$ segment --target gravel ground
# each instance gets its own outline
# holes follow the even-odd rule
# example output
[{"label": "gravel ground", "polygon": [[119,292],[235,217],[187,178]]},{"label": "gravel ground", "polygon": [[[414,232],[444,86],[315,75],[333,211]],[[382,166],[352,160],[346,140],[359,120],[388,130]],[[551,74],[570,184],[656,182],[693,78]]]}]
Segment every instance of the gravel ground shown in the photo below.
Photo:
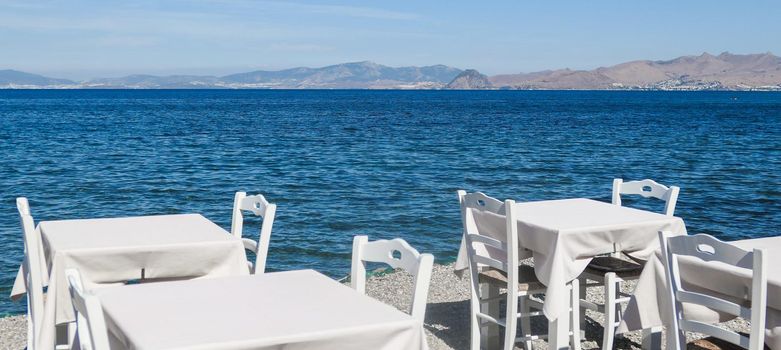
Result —
[{"label": "gravel ground", "polygon": [[[469,317],[469,282],[468,277],[459,278],[453,271],[453,265],[434,265],[428,301],[425,326],[431,350],[468,349],[470,332]],[[371,277],[367,284],[367,294],[403,310],[408,310],[412,287],[412,277],[408,273],[401,271]],[[23,316],[0,318],[0,349],[18,350],[24,348],[26,340],[26,322]],[[601,347],[602,327],[600,323],[603,321],[601,314],[588,311],[587,315],[586,336],[582,343],[583,349],[597,349]],[[640,332],[631,332],[622,338],[616,339],[615,348],[622,349],[640,349]],[[749,328],[746,322],[741,319],[725,323],[726,327],[742,332],[747,332]],[[602,302],[603,291],[598,288],[590,288],[587,299]],[[535,332],[546,332],[545,318],[536,317],[532,325]],[[547,342],[537,340],[534,344],[535,349],[547,350]],[[628,292],[633,286],[628,282],[624,287]],[[690,339],[697,339],[694,334]]]},{"label": "gravel ground", "polygon": [[5,350],[17,350],[24,349],[26,344],[27,328],[26,321],[24,316],[13,316],[9,317],[0,318],[0,349]]}]

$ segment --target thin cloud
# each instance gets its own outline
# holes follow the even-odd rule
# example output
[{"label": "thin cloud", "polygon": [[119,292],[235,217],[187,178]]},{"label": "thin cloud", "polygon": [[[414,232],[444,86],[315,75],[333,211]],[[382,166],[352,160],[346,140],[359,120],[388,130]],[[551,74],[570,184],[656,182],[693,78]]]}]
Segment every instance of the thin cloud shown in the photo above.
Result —
[{"label": "thin cloud", "polygon": [[283,9],[293,10],[299,13],[303,13],[338,16],[361,18],[406,21],[417,20],[421,18],[419,14],[407,12],[396,11],[373,7],[338,5],[308,4],[304,3],[281,1],[258,1],[236,0],[190,0],[191,2],[215,4],[221,4],[235,7],[240,6],[246,8],[262,9],[272,7]]},{"label": "thin cloud", "polygon": [[314,44],[296,44],[280,43],[270,44],[269,49],[273,51],[286,52],[315,52],[330,51],[334,50],[334,47],[320,45]]}]

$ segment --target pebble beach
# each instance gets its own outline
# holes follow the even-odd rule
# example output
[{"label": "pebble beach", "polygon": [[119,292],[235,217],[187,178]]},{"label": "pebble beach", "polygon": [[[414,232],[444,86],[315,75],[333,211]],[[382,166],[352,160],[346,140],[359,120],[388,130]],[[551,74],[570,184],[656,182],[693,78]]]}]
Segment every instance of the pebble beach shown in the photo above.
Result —
[{"label": "pebble beach", "polygon": [[[430,350],[446,350],[451,349],[464,350],[469,348],[469,277],[459,277],[454,273],[452,264],[434,266],[428,301],[425,326]],[[367,294],[402,310],[408,308],[412,287],[412,276],[405,272],[401,271],[373,276],[367,281]],[[26,322],[24,316],[12,316],[0,319],[0,349],[17,350],[26,348]],[[587,312],[586,336],[582,344],[583,349],[599,349],[601,345],[602,319],[598,313]],[[616,339],[615,349],[640,349],[640,332],[630,332],[624,336]],[[725,327],[743,332],[749,331],[745,321],[739,319],[725,323]],[[598,288],[589,288],[588,300],[601,301],[604,293]],[[536,317],[532,326],[536,332],[545,332],[546,323],[544,318]],[[547,343],[543,341],[536,341],[533,348],[543,350],[547,349]],[[624,287],[630,291],[633,286],[628,282]],[[696,335],[691,335],[691,339],[697,339]]]}]

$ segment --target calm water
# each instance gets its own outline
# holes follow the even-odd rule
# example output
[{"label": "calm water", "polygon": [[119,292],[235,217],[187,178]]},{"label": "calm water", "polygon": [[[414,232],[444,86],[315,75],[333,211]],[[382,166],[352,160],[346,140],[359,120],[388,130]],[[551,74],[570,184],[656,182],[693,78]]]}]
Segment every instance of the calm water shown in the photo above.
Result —
[{"label": "calm water", "polygon": [[[0,314],[22,312],[24,304],[12,303],[7,298],[23,250],[14,197],[29,196],[35,220],[198,212],[228,229],[234,191],[260,192],[279,205],[268,259],[270,270],[313,268],[336,277],[348,273],[352,235],[367,234],[372,238],[403,237],[420,250],[433,253],[442,262],[452,261],[459,245],[460,225],[456,189],[481,190],[496,197],[535,200],[581,196],[609,201],[613,177],[632,179],[651,178],[681,187],[677,214],[685,219],[690,232],[704,232],[728,239],[778,235],[781,218],[781,93],[552,92],[334,91],[0,91],[0,263]],[[245,234],[254,237],[257,231],[247,229]]]}]

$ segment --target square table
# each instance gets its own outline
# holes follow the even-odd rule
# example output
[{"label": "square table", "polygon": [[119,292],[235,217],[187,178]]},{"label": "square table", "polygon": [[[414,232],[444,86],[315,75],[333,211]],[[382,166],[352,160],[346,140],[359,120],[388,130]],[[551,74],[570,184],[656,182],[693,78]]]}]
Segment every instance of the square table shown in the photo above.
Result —
[{"label": "square table", "polygon": [[[635,291],[625,312],[623,320],[619,328],[619,333],[632,330],[657,328],[670,322],[670,301],[667,296],[665,271],[661,258],[661,252],[657,251],[647,262],[638,281]],[[704,262],[693,258],[678,258],[681,279],[684,289],[701,289],[705,293],[715,293],[721,297],[740,304],[748,300],[750,296],[751,276],[747,271],[721,264]],[[729,243],[746,250],[757,248],[765,249],[768,266],[766,330],[765,336],[766,344],[771,349],[781,349],[781,269],[776,268],[781,265],[781,236],[734,241]],[[683,307],[687,317],[705,322],[726,322],[725,315],[703,307]]]},{"label": "square table", "polygon": [[157,283],[99,289],[94,292],[102,304],[112,349],[210,349],[363,350],[368,349],[385,350],[426,350],[427,346],[423,323],[409,315],[369,297],[312,270],[299,270],[258,275]]},{"label": "square table", "polygon": [[[584,198],[567,199],[526,202],[517,203],[519,245],[524,249],[530,250],[534,258],[534,269],[539,280],[547,286],[547,290],[543,310],[554,328],[549,335],[552,347],[556,348],[567,343],[569,305],[567,283],[575,279],[585,270],[591,259],[599,255],[617,252],[627,252],[640,259],[645,259],[659,247],[658,232],[663,230],[686,234],[685,223],[680,218]],[[460,271],[469,267],[463,241],[455,268]],[[492,213],[476,214],[474,215],[497,215]]]},{"label": "square table", "polygon": [[[43,324],[39,341],[43,344],[54,344],[55,325],[75,321],[64,272],[68,268],[78,268],[87,287],[103,284],[121,283],[142,278],[191,278],[250,274],[242,241],[199,214],[182,214],[117,218],[44,221],[37,226],[41,236],[41,255],[44,259],[44,285],[48,284],[47,297],[44,307]],[[23,296],[26,288],[19,274],[11,294],[13,298]]]}]

